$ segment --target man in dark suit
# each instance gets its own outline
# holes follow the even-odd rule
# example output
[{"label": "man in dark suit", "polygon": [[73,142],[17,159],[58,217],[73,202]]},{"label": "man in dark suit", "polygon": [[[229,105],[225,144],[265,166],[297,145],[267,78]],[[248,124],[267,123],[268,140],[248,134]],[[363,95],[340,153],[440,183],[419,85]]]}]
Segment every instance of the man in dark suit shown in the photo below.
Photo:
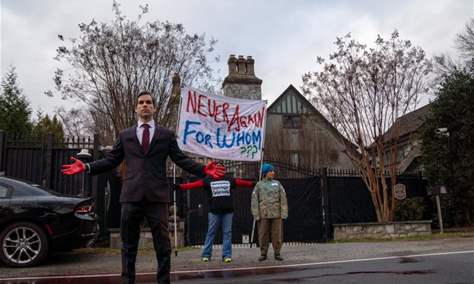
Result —
[{"label": "man in dark suit", "polygon": [[147,220],[151,229],[158,264],[157,283],[170,283],[170,258],[171,250],[168,225],[168,206],[170,201],[169,186],[166,175],[166,161],[168,156],[179,166],[190,173],[202,177],[207,175],[219,178],[223,176],[226,169],[212,162],[205,166],[190,159],[178,147],[175,135],[172,131],[154,124],[153,115],[156,111],[153,98],[149,92],[142,92],[138,95],[135,110],[138,116],[138,124],[121,132],[112,150],[101,160],[86,164],[72,157],[74,163],[63,166],[62,173],[68,175],[75,174],[87,171],[91,174],[98,174],[113,169],[124,160],[126,167],[120,199],[121,206],[122,272],[122,283],[135,283],[135,264],[140,233],[140,225],[144,216]]}]

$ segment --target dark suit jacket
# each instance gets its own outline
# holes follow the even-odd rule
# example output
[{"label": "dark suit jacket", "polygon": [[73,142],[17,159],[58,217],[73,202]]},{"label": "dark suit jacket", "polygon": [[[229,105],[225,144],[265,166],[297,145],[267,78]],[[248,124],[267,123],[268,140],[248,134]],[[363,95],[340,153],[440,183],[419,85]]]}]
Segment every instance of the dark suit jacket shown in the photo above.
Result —
[{"label": "dark suit jacket", "polygon": [[144,152],[136,134],[136,127],[128,128],[121,132],[114,146],[112,151],[107,154],[105,158],[96,161],[89,164],[89,169],[91,174],[98,174],[112,169],[118,166],[124,159],[126,164],[126,171],[123,180],[120,202],[136,202],[144,200],[155,202],[170,202],[170,195],[169,184],[166,175],[166,161],[168,156],[181,168],[191,173],[200,177],[204,177],[204,166],[194,161],[188,157],[179,149],[174,132],[162,127],[156,125],[154,134],[147,153]]}]

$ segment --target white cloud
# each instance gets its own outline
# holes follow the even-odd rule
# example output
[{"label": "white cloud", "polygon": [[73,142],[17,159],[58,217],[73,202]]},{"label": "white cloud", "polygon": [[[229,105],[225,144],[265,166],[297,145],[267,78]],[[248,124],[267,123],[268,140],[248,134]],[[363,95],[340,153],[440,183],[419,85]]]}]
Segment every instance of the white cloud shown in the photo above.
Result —
[{"label": "white cloud", "polygon": [[[379,33],[386,37],[397,27],[403,39],[409,39],[426,50],[429,56],[445,52],[453,54],[453,42],[455,35],[463,30],[464,25],[473,15],[472,0],[448,1],[330,1],[273,1],[269,0],[255,1],[181,0],[163,1],[122,1],[122,9],[129,18],[135,19],[138,12],[138,4],[150,3],[150,12],[144,20],[166,20],[183,23],[188,32],[201,34],[218,39],[216,54],[220,55],[222,60],[216,67],[221,70],[220,76],[225,77],[227,70],[226,62],[229,54],[252,55],[256,61],[256,73],[263,81],[263,99],[274,100],[290,83],[298,88],[301,84],[301,74],[316,68],[315,56],[327,56],[334,48],[333,43],[336,37],[351,32],[354,38],[365,43],[371,43]],[[113,2],[108,0],[99,1],[87,0],[78,1],[42,0],[2,0],[1,5],[1,71],[3,75],[10,64],[16,65],[21,85],[35,109],[40,108],[48,112],[65,102],[46,97],[44,91],[53,88],[52,77],[57,62],[52,59],[59,42],[56,35],[61,34],[67,37],[78,37],[78,23],[87,22],[94,18],[99,21],[108,21],[113,18],[111,7]]]}]

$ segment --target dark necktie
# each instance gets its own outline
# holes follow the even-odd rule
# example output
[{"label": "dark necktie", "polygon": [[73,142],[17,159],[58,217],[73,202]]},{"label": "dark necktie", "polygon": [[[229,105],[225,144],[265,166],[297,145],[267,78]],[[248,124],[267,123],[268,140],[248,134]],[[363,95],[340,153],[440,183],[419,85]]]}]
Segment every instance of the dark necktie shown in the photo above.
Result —
[{"label": "dark necktie", "polygon": [[148,151],[149,145],[150,132],[149,131],[150,125],[146,124],[144,124],[140,126],[143,128],[142,141],[142,147],[145,153]]}]

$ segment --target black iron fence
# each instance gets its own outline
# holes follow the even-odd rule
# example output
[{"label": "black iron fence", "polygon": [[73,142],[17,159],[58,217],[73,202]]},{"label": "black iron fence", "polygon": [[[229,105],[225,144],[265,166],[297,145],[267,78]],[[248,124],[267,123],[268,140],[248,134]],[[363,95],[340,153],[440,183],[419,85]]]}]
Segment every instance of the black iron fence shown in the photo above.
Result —
[{"label": "black iron fence", "polygon": [[100,156],[98,139],[72,137],[60,140],[55,138],[52,134],[42,137],[9,137],[6,132],[0,130],[0,172],[4,172],[5,175],[30,181],[44,186],[62,194],[91,196],[92,192],[92,186],[91,177],[87,175],[83,175],[65,176],[61,174],[61,167],[63,164],[70,163],[69,157],[75,157],[82,149],[86,149],[90,154],[92,159]]},{"label": "black iron fence", "polygon": [[[372,203],[370,193],[357,170],[347,169],[322,169],[309,171],[302,169],[296,169],[289,165],[269,160],[274,166],[279,180],[285,188],[288,197],[289,217],[284,223],[284,241],[289,242],[324,242],[332,239],[332,224],[341,223],[373,222],[377,221],[375,210]],[[186,221],[186,244],[191,245],[203,244],[207,228],[207,195],[204,191],[198,189],[187,192],[185,207]],[[251,234],[253,221],[250,210],[251,190],[245,189],[238,189],[233,193],[234,201],[233,243],[242,243],[245,238]],[[415,176],[398,176],[397,183],[405,184],[407,191],[407,197],[426,196],[426,183],[419,174]],[[228,165],[243,173],[250,169],[256,170],[252,179],[258,175],[258,163],[244,163],[228,162]],[[219,232],[216,238],[218,244],[221,240],[221,236]],[[249,176],[236,174],[237,177],[249,178]]]},{"label": "black iron fence", "polygon": [[[331,224],[336,223],[367,222],[376,221],[376,217],[369,193],[357,170],[347,169],[322,169],[310,170],[296,167],[277,161],[267,161],[274,165],[277,177],[286,189],[289,203],[289,218],[284,222],[285,241],[319,242],[331,239]],[[60,171],[62,165],[70,162],[68,157],[75,156],[83,149],[87,149],[95,160],[101,157],[102,153],[97,136],[90,138],[71,138],[59,141],[51,135],[44,137],[8,137],[7,133],[0,131],[0,171],[8,175],[41,184],[63,194],[90,196],[94,198],[102,230],[119,226],[120,211],[119,198],[121,187],[120,179],[115,170],[95,177],[85,175],[63,176]],[[203,244],[207,226],[207,195],[202,189],[177,193],[178,214],[186,220],[186,245]],[[238,189],[234,195],[234,206],[233,239],[234,243],[242,243],[246,236],[251,236],[253,219],[250,212],[251,189]],[[260,163],[250,162],[222,161],[226,166],[228,172],[236,177],[254,180],[258,180]],[[397,181],[407,186],[407,197],[426,196],[425,184],[421,176],[400,176]],[[188,176],[180,174],[177,182],[190,180]]]}]

